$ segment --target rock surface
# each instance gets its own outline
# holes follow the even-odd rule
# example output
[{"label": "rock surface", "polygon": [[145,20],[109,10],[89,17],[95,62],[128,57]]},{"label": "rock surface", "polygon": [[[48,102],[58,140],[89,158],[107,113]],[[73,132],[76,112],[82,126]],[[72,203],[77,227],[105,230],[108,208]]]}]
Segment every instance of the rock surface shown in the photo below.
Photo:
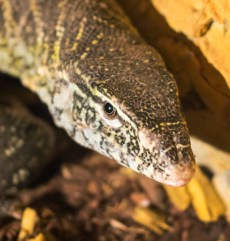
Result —
[{"label": "rock surface", "polygon": [[230,42],[230,31],[229,27],[230,19],[230,2],[226,0],[221,1],[215,0],[206,1],[208,0],[173,0],[169,1],[165,0],[152,0],[153,4],[160,13],[164,15],[171,27],[178,32],[182,32],[198,46],[202,51],[210,63],[218,69],[225,79],[229,88],[230,86],[230,67],[229,62]]}]

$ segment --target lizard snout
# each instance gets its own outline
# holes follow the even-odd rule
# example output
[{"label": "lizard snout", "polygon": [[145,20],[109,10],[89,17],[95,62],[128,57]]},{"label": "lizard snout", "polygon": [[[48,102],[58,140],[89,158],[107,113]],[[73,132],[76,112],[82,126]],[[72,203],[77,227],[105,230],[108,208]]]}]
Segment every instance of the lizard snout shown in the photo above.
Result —
[{"label": "lizard snout", "polygon": [[186,185],[192,178],[195,170],[195,166],[194,164],[195,162],[193,160],[187,164],[180,165],[174,165],[167,167],[167,169],[165,171],[165,175],[161,176],[160,174],[158,182],[159,181],[163,183],[174,187],[178,187]]},{"label": "lizard snout", "polygon": [[190,181],[193,176],[195,169],[195,159],[190,146],[190,143],[186,144],[180,144],[179,140],[174,140],[169,134],[165,135],[161,135],[162,139],[153,135],[147,135],[143,131],[140,136],[140,140],[144,148],[145,148],[150,152],[151,158],[151,162],[145,165],[145,161],[143,160],[145,166],[142,170],[143,174],[155,180],[168,185],[176,187],[182,186],[186,184]]},{"label": "lizard snout", "polygon": [[[192,178],[195,171],[195,159],[190,148],[187,149],[189,150],[182,150],[185,152],[189,152],[185,155],[187,156],[183,156],[179,153],[174,152],[174,156],[169,155],[163,152],[161,154],[154,164],[154,162],[143,173],[147,176],[152,178],[164,184],[170,185],[171,186],[178,187],[186,185]],[[174,160],[171,158],[175,158]]]}]

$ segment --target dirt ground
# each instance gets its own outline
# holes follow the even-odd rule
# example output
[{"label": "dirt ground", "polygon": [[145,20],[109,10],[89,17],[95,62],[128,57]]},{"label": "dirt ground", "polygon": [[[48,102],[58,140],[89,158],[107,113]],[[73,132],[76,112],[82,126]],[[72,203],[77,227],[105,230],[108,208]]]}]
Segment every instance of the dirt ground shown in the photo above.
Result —
[{"label": "dirt ground", "polygon": [[[196,217],[194,212],[191,207],[188,211],[181,212],[174,207],[170,202],[160,184],[142,176],[129,171],[119,166],[115,162],[95,153],[85,150],[72,143],[68,147],[59,157],[63,162],[57,171],[49,181],[31,190],[24,191],[20,193],[20,197],[23,202],[25,207],[29,206],[37,211],[39,218],[32,236],[42,232],[48,241],[90,240],[111,241],[119,240],[132,241],[136,240],[145,241],[149,240],[168,241],[214,241],[221,240],[225,241],[230,240],[230,227],[223,217],[217,222],[206,224],[199,221]],[[12,219],[8,219],[2,223],[0,231],[0,241],[11,241],[16,240],[20,227],[20,220]],[[163,221],[168,224],[166,228],[160,228],[156,234],[154,226]],[[147,220],[148,227],[135,221],[135,215],[139,216],[139,220],[143,219]],[[144,217],[137,213],[138,209],[148,210]]]},{"label": "dirt ground", "polygon": [[[73,240],[84,241],[88,240],[109,241],[121,240],[126,241],[155,241],[230,241],[230,226],[223,217],[216,222],[210,223],[204,223],[198,220],[192,208],[184,212],[177,210],[171,203],[161,185],[145,177],[120,166],[112,160],[78,146],[70,140],[64,132],[54,127],[45,107],[32,95],[20,87],[16,81],[1,76],[1,81],[4,79],[16,86],[16,92],[25,97],[27,103],[33,100],[33,104],[29,106],[32,110],[36,106],[35,114],[41,116],[50,122],[57,134],[57,147],[58,153],[54,156],[52,164],[44,171],[44,175],[32,189],[22,190],[19,195],[21,210],[28,206],[37,211],[39,217],[32,237],[39,233],[43,233],[47,241],[68,241]],[[128,0],[122,3],[136,25],[149,42],[153,42],[159,38],[157,32],[162,23],[162,31],[171,35],[175,35],[167,26],[157,14],[147,1]],[[16,240],[20,229],[21,222],[20,218],[21,212],[16,209],[15,217],[4,219],[0,224],[0,241],[11,241]],[[151,21],[155,21],[156,25],[155,31],[150,31]],[[148,26],[145,21],[150,21]]]}]

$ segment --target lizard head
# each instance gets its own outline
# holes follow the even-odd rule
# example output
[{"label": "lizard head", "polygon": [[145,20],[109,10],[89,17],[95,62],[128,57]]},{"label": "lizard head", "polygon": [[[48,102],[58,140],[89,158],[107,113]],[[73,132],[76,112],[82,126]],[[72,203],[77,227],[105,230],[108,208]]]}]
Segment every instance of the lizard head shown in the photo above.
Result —
[{"label": "lizard head", "polygon": [[[93,61],[85,62],[82,68],[87,68],[88,77],[82,76],[88,80],[88,84],[78,84],[78,93],[82,92],[82,97],[76,95],[76,120],[80,116],[84,123],[81,132],[74,138],[77,140],[84,139],[81,143],[97,151],[114,159],[121,164],[160,182],[174,186],[181,186],[186,184],[191,178],[194,172],[195,161],[190,145],[189,135],[185,120],[181,112],[176,83],[173,77],[166,69],[161,59],[154,49],[144,44],[130,47],[128,52],[116,54],[120,58],[114,59],[114,54],[104,56],[100,58],[100,62],[96,67]],[[78,65],[78,73],[83,72]]]}]

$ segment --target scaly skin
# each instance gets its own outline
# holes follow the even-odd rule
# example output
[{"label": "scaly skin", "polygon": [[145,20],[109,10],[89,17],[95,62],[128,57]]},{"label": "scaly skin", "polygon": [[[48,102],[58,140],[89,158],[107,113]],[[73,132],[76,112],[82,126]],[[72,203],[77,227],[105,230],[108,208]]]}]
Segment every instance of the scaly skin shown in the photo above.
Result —
[{"label": "scaly skin", "polygon": [[[7,95],[6,99],[0,98],[0,154],[0,218],[1,220],[2,196],[13,195],[17,193],[18,189],[33,185],[42,172],[43,174],[45,169],[52,159],[52,154],[55,144],[55,137],[53,131],[47,124],[35,117],[26,110],[23,105],[19,104],[17,98]],[[2,92],[0,95],[2,98]]]},{"label": "scaly skin", "polygon": [[[74,140],[80,144],[97,151],[116,160],[116,161],[160,182],[175,186],[185,185],[191,178],[194,171],[194,157],[191,150],[188,130],[179,104],[177,87],[174,78],[168,72],[158,53],[142,39],[116,3],[112,0],[0,0],[0,70],[7,73],[19,77],[25,86],[36,92],[47,105],[57,125],[63,127]],[[104,106],[108,101],[117,110],[115,115],[110,117],[105,113]]]}]

